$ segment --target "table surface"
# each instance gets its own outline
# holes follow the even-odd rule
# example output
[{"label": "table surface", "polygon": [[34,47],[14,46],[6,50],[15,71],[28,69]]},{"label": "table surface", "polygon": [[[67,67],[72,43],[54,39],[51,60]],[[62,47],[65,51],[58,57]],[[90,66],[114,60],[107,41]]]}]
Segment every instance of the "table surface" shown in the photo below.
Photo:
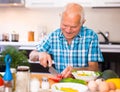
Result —
[{"label": "table surface", "polygon": [[[42,79],[43,77],[47,77],[49,80],[50,85],[50,89],[45,89],[47,90],[42,89],[40,85],[40,89],[39,92],[52,92],[51,89],[52,84],[56,83],[48,78],[53,77],[55,76],[53,75],[52,75],[49,73],[31,73],[31,77],[30,75],[31,79],[33,78],[37,78],[40,82],[41,85]],[[88,92],[89,92],[89,91],[88,90]]]}]

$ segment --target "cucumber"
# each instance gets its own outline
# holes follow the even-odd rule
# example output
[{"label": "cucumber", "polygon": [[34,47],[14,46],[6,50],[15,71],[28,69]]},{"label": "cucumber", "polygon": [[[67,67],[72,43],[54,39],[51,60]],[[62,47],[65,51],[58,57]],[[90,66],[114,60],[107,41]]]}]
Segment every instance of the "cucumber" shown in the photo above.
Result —
[{"label": "cucumber", "polygon": [[85,85],[87,85],[87,82],[83,80],[70,78],[65,78],[60,81],[61,82],[66,82],[79,83]]}]

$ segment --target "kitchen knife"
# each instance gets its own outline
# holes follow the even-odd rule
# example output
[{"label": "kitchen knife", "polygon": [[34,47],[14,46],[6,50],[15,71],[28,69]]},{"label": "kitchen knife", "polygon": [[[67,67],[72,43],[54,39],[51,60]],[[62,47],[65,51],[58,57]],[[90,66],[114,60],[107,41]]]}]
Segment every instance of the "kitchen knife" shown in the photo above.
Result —
[{"label": "kitchen knife", "polygon": [[56,75],[58,75],[59,74],[53,66],[49,67],[49,70],[48,70],[51,74]]},{"label": "kitchen knife", "polygon": [[58,82],[63,78],[62,75],[57,72],[53,66],[49,67],[49,72],[53,75],[55,76],[48,78],[50,79],[54,81],[54,82]]}]

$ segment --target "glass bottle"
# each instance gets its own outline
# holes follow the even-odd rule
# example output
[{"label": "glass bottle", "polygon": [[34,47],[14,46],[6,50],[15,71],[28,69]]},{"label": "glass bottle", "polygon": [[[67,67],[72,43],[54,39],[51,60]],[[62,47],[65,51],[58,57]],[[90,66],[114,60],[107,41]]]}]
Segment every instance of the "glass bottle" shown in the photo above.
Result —
[{"label": "glass bottle", "polygon": [[10,64],[12,61],[12,59],[10,55],[8,54],[6,55],[4,60],[5,60],[6,67],[4,77],[3,75],[4,85],[4,92],[12,92],[12,81],[13,79],[12,74],[10,68]]},{"label": "glass bottle", "polygon": [[29,92],[29,87],[30,75],[30,71],[28,66],[18,66],[17,70],[16,79],[16,91],[14,92]]}]

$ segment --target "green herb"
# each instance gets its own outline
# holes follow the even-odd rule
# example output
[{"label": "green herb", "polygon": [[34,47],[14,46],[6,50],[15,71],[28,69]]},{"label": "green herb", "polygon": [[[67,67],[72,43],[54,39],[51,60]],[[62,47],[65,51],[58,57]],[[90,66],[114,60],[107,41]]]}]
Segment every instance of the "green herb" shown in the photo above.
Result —
[{"label": "green herb", "polygon": [[16,47],[12,46],[6,46],[5,49],[1,52],[1,56],[3,57],[0,57],[2,62],[4,63],[4,58],[6,54],[8,54],[12,57],[12,61],[10,65],[11,68],[17,68],[17,66],[26,65],[24,66],[28,66],[31,64],[29,64],[26,51],[22,50],[24,51],[19,51]]},{"label": "green herb", "polygon": [[102,74],[102,72],[98,71],[94,73],[98,76],[101,76]]}]

